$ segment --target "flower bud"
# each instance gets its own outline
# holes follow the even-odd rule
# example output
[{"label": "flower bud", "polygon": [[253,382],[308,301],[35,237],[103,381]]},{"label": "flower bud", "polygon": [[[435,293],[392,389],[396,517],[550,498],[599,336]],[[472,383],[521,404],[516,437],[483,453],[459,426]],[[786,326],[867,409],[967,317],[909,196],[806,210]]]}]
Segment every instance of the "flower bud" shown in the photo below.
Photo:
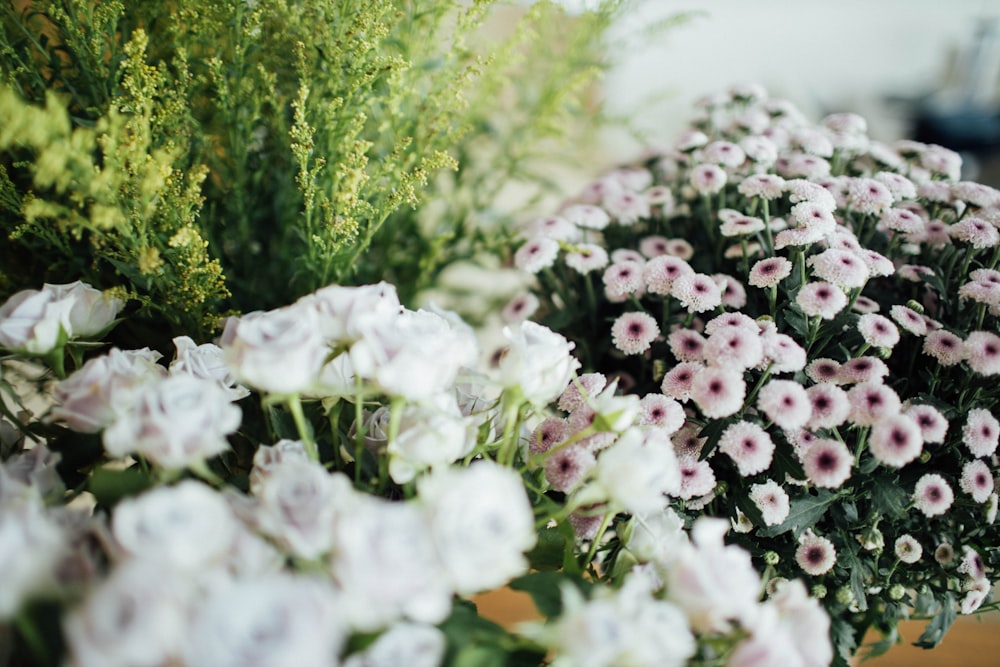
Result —
[{"label": "flower bud", "polygon": [[890,587],[888,594],[891,600],[897,601],[901,600],[905,594],[905,587],[901,584],[895,584]]},{"label": "flower bud", "polygon": [[845,605],[849,605],[855,601],[855,597],[850,587],[846,585],[837,590],[836,595],[836,601],[840,604]]},{"label": "flower bud", "polygon": [[828,595],[828,590],[826,586],[822,584],[815,584],[811,589],[811,594],[814,598],[819,599],[823,599]]},{"label": "flower bud", "polygon": [[780,555],[773,551],[766,551],[763,557],[765,564],[770,565],[777,565],[780,561]]},{"label": "flower bud", "polygon": [[919,314],[924,314],[925,310],[924,306],[919,302],[912,299],[907,301],[906,306]]}]

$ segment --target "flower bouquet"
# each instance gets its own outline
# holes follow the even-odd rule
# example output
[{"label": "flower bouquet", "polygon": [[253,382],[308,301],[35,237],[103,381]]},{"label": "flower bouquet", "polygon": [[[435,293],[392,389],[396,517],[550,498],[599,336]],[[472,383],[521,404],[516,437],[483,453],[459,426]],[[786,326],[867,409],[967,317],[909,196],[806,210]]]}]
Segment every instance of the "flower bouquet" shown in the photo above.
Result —
[{"label": "flower bouquet", "polygon": [[[752,85],[701,99],[693,124],[672,145],[595,180],[554,215],[530,222],[512,253],[514,265],[536,277],[534,289],[510,302],[503,312],[511,321],[532,316],[573,340],[583,365],[578,387],[590,406],[637,401],[647,420],[668,430],[682,477],[667,514],[686,523],[708,515],[732,522],[728,542],[746,548],[769,588],[787,580],[801,580],[832,616],[831,635],[840,665],[853,656],[864,633],[872,627],[885,635],[870,651],[879,654],[898,640],[897,623],[906,617],[930,620],[917,644],[930,648],[938,643],[957,615],[994,608],[989,594],[1000,559],[996,488],[1000,343],[996,330],[1000,311],[1000,191],[960,179],[960,157],[943,147],[902,140],[890,146],[868,138],[864,118],[843,112],[811,124],[793,105]],[[547,477],[570,497],[583,496],[605,441],[587,431],[593,409],[563,402],[531,442],[537,456],[547,456]],[[612,520],[611,567],[650,560],[649,554],[629,546],[630,527],[658,525],[664,519],[637,513]]]},{"label": "flower bouquet", "polygon": [[[151,348],[126,350],[100,344],[126,304],[83,283],[21,291],[0,307],[4,404],[0,483],[0,664],[121,667],[287,665],[370,667],[469,665],[651,666],[779,663],[811,667],[830,663],[829,617],[799,581],[765,585],[745,549],[722,541],[729,522],[705,518],[688,527],[666,503],[683,490],[681,468],[668,439],[680,414],[664,412],[660,404],[595,389],[590,375],[578,378],[572,343],[541,325],[526,321],[507,329],[508,347],[494,368],[482,362],[474,332],[451,312],[403,308],[392,285],[327,286],[286,307],[230,318],[217,345],[177,336],[169,365]],[[469,596],[504,586],[530,593],[545,621],[506,630],[480,617]],[[591,447],[552,444],[558,410],[573,410],[574,441]]]}]

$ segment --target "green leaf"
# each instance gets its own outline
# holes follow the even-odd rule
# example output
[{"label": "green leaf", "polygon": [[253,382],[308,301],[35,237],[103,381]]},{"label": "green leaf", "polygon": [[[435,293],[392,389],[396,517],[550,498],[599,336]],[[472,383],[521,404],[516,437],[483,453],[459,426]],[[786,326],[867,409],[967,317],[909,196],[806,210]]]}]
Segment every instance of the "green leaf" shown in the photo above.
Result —
[{"label": "green leaf", "polygon": [[566,540],[557,527],[541,529],[538,533],[538,540],[534,549],[526,554],[533,569],[544,570],[558,569],[563,563],[563,556],[566,546]]},{"label": "green leaf", "polygon": [[[859,558],[853,544],[840,550],[840,559],[848,569],[850,574],[850,584],[858,609],[865,612],[868,608],[867,597],[867,585],[871,574],[869,566]],[[850,536],[846,536],[845,540],[851,540]]]},{"label": "green leaf", "polygon": [[888,633],[882,635],[882,639],[865,645],[864,648],[863,659],[866,660],[880,656],[884,654],[890,649],[901,642],[901,640],[897,627],[892,627]]},{"label": "green leaf", "polygon": [[149,475],[138,468],[131,468],[124,470],[117,470],[106,468],[98,468],[93,471],[88,486],[89,491],[94,495],[101,506],[110,507],[118,503],[122,498],[138,494],[153,486],[154,481]]},{"label": "green leaf", "polygon": [[909,494],[900,486],[882,478],[876,478],[870,490],[870,494],[873,508],[876,512],[891,518],[899,518],[906,515],[909,502]]},{"label": "green leaf", "polygon": [[276,405],[270,405],[268,408],[268,414],[276,439],[285,439],[298,440],[300,437],[292,415],[288,411],[283,409]]},{"label": "green leaf", "polygon": [[838,498],[837,494],[822,489],[817,495],[806,495],[797,497],[791,500],[789,514],[783,524],[759,531],[760,535],[767,537],[773,537],[793,530],[796,537],[819,521],[830,507]]},{"label": "green leaf", "polygon": [[461,648],[450,663],[451,667],[506,667],[506,653],[500,646],[484,646],[468,645]]},{"label": "green leaf", "polygon": [[845,618],[838,616],[831,616],[831,636],[835,649],[835,654],[833,667],[846,667],[851,664],[857,645],[857,631]]},{"label": "green leaf", "polygon": [[582,593],[586,594],[591,585],[583,579],[554,571],[546,571],[527,574],[511,581],[509,585],[511,589],[528,593],[539,611],[546,617],[558,616],[562,612],[563,604],[561,586],[562,582],[568,582],[577,587]]},{"label": "green leaf", "polygon": [[953,593],[947,592],[943,601],[941,609],[926,627],[914,645],[925,648],[933,648],[938,645],[957,618],[956,601]]}]

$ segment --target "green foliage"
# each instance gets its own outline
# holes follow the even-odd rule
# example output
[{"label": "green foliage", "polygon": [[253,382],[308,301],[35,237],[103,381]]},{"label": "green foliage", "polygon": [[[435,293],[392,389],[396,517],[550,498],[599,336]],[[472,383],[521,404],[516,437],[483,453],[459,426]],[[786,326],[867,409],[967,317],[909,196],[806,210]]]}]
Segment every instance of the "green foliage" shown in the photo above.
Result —
[{"label": "green foliage", "polygon": [[206,337],[227,311],[275,307],[328,283],[395,279],[410,299],[451,261],[496,243],[498,234],[483,227],[501,217],[495,204],[504,183],[520,176],[538,183],[531,160],[552,150],[556,139],[578,138],[597,121],[596,105],[587,102],[592,83],[604,65],[599,40],[621,4],[610,0],[599,10],[570,19],[547,1],[528,9],[507,38],[490,40],[482,28],[496,9],[494,0],[378,0],[98,2],[91,0],[38,0],[20,9],[10,4],[0,11],[0,104],[6,123],[0,131],[0,204],[4,234],[2,296],[43,281],[64,282],[79,278],[103,288],[124,284],[144,316],[173,330]]}]

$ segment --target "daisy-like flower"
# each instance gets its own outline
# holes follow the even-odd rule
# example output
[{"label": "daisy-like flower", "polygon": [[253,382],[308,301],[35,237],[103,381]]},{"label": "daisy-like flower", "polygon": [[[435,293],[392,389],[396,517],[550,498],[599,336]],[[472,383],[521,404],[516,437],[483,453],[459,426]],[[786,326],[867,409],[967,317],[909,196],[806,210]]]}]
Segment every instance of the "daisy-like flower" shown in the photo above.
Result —
[{"label": "daisy-like flower", "polygon": [[535,274],[546,268],[550,267],[554,264],[559,252],[559,244],[556,240],[545,237],[538,237],[530,240],[524,244],[515,252],[514,263],[517,268],[526,272]]},{"label": "daisy-like flower", "polygon": [[642,194],[625,190],[626,191],[611,192],[602,199],[602,206],[620,225],[627,226],[635,224],[642,219],[649,218],[651,211],[650,204]]},{"label": "daisy-like flower", "polygon": [[566,420],[556,417],[549,417],[545,419],[532,431],[529,442],[529,448],[530,452],[535,454],[542,453],[547,451],[557,444],[566,440],[569,435],[569,427]]},{"label": "daisy-like flower", "polygon": [[993,475],[988,465],[980,459],[975,459],[964,464],[960,481],[960,489],[971,496],[978,503],[985,503],[993,492],[995,487]]},{"label": "daisy-like flower", "polygon": [[781,524],[788,516],[790,509],[790,501],[787,493],[775,480],[768,480],[761,484],[752,484],[750,494],[750,498],[761,512],[765,525],[772,526]]},{"label": "daisy-like flower", "polygon": [[539,307],[540,303],[537,297],[530,292],[519,295],[510,300],[503,308],[501,312],[501,317],[505,322],[517,324],[529,318],[536,312]]},{"label": "daisy-like flower", "polygon": [[845,444],[837,440],[824,438],[818,438],[808,444],[800,455],[804,470],[808,479],[817,487],[834,489],[840,487],[851,476],[853,464],[853,456]]},{"label": "daisy-like flower", "polygon": [[767,288],[776,285],[782,280],[790,275],[793,267],[792,263],[787,258],[776,256],[760,260],[754,264],[750,271],[748,281],[750,285],[760,288]]},{"label": "daisy-like flower", "polygon": [[567,492],[577,486],[586,475],[596,464],[596,458],[592,452],[579,444],[575,444],[563,448],[553,453],[545,462],[544,469],[546,478],[553,489],[563,492]]},{"label": "daisy-like flower", "polygon": [[956,569],[959,573],[966,574],[969,578],[978,580],[985,578],[986,574],[985,565],[981,556],[976,550],[969,546],[963,546],[963,556],[961,561]]},{"label": "daisy-like flower", "polygon": [[607,266],[609,259],[607,252],[604,248],[596,244],[585,243],[576,245],[574,250],[567,253],[564,257],[564,263],[575,271],[580,274],[585,275],[593,271],[599,270]]},{"label": "daisy-like flower", "polygon": [[913,419],[902,413],[888,416],[879,420],[872,426],[869,441],[869,449],[877,460],[887,466],[899,468],[916,459],[921,454],[923,443],[920,429]]},{"label": "daisy-like flower", "polygon": [[669,254],[669,240],[665,237],[656,235],[648,236],[641,239],[639,245],[639,251],[645,258],[652,258]]},{"label": "daisy-like flower", "polygon": [[880,358],[869,356],[862,356],[848,361],[841,365],[839,371],[839,383],[844,384],[877,383],[882,381],[889,373],[888,366]]},{"label": "daisy-like flower", "polygon": [[915,199],[917,195],[916,185],[911,180],[900,174],[894,172],[882,171],[875,174],[874,178],[885,185],[891,192],[895,200]]},{"label": "daisy-like flower", "polygon": [[755,335],[759,335],[760,328],[755,320],[744,313],[736,311],[719,314],[706,323],[705,328],[706,334],[711,335],[725,328],[740,328]]},{"label": "daisy-like flower", "polygon": [[842,290],[833,284],[823,281],[805,283],[796,294],[796,303],[807,316],[818,317],[829,320],[834,318],[842,309],[848,305],[848,298]]},{"label": "daisy-like flower", "polygon": [[950,543],[942,543],[936,547],[934,555],[935,561],[944,566],[950,565],[954,559],[954,549]]},{"label": "daisy-like flower", "polygon": [[691,259],[694,254],[694,247],[687,241],[680,238],[675,238],[673,239],[669,239],[668,244],[669,248],[668,251],[670,255],[677,257],[686,261]]},{"label": "daisy-like flower", "polygon": [[701,362],[704,358],[704,350],[707,341],[701,334],[692,329],[677,329],[668,336],[667,341],[671,351],[678,360],[682,362]]},{"label": "daisy-like flower", "polygon": [[933,444],[943,443],[948,429],[949,423],[942,413],[935,407],[926,404],[910,405],[904,412],[918,425],[924,443]]},{"label": "daisy-like flower", "polygon": [[800,544],[796,551],[796,562],[803,571],[812,576],[819,576],[831,570],[836,562],[836,551],[832,542],[826,538],[814,534],[811,530],[807,530],[800,538]]},{"label": "daisy-like flower", "polygon": [[874,347],[891,349],[899,342],[900,336],[898,329],[892,321],[885,317],[874,313],[860,315],[857,324],[858,330],[865,342]]},{"label": "daisy-like flower", "polygon": [[974,456],[979,457],[991,456],[995,452],[1000,441],[1000,423],[989,410],[982,408],[975,408],[969,411],[962,433],[962,442]]},{"label": "daisy-like flower", "polygon": [[684,425],[686,418],[683,408],[678,401],[663,394],[650,393],[643,397],[640,402],[641,413],[638,421],[639,425],[647,425],[656,426],[662,429],[668,434],[673,434]]},{"label": "daisy-like flower", "polygon": [[557,240],[562,240],[571,242],[577,240],[580,236],[580,231],[578,227],[561,216],[549,216],[536,219],[527,225],[525,229],[526,236],[530,238],[545,237]]},{"label": "daisy-like flower", "polygon": [[619,248],[612,251],[610,256],[612,263],[635,262],[645,265],[646,258],[643,254],[635,250],[624,248]]},{"label": "daisy-like flower", "polygon": [[725,171],[716,165],[712,164],[702,164],[691,169],[689,179],[690,184],[698,194],[705,195],[710,195],[719,192],[726,184],[727,180],[727,176]]},{"label": "daisy-like flower", "polygon": [[924,340],[922,348],[924,353],[935,358],[942,366],[952,366],[958,364],[966,358],[966,348],[963,340],[958,336],[948,331],[942,329],[929,332]]},{"label": "daisy-like flower", "polygon": [[805,370],[806,375],[812,380],[817,383],[829,383],[838,384],[840,381],[839,370],[840,372],[841,363],[833,359],[825,358],[818,358],[811,361]]},{"label": "daisy-like flower", "polygon": [[994,306],[1000,304],[1000,284],[992,282],[978,281],[974,280],[964,284],[959,288],[958,293],[959,298],[973,301],[979,303]]},{"label": "daisy-like flower", "polygon": [[679,301],[682,307],[686,308],[690,312],[704,312],[713,310],[721,305],[722,293],[718,286],[710,276],[698,273],[693,273],[680,276],[674,282],[669,293]]},{"label": "daisy-like flower", "polygon": [[811,414],[806,425],[811,429],[834,428],[845,422],[850,413],[851,407],[845,391],[836,385],[828,383],[820,383],[805,389],[811,405]]},{"label": "daisy-like flower", "polygon": [[[720,418],[729,416],[736,413],[741,408],[745,397],[746,387],[742,374],[734,370],[718,368],[706,367],[696,374],[692,382],[690,392],[690,397],[698,406],[707,418]],[[665,389],[664,394],[671,395]]]},{"label": "daisy-like flower", "polygon": [[760,341],[758,331],[750,331],[746,328],[738,326],[720,328],[710,335],[705,344],[703,351],[703,357],[708,365],[715,366],[737,368],[743,370],[757,366],[763,359],[763,347]]},{"label": "daisy-like flower", "polygon": [[803,228],[816,235],[824,236],[833,233],[836,228],[836,220],[831,212],[823,204],[811,201],[805,201],[794,205],[791,210],[792,218]]},{"label": "daisy-like flower", "polygon": [[724,221],[720,228],[721,234],[726,237],[743,236],[749,236],[765,229],[765,224],[763,220],[759,218],[743,215],[738,215],[730,218]]},{"label": "daisy-like flower", "polygon": [[737,167],[743,164],[746,159],[746,154],[740,146],[731,142],[719,140],[710,143],[703,148],[701,158],[707,162],[727,167]]},{"label": "daisy-like flower", "polygon": [[886,210],[893,205],[893,195],[887,186],[877,180],[869,178],[855,178],[848,187],[848,203],[851,209],[866,214],[876,214]]},{"label": "daisy-like flower", "polygon": [[904,305],[896,304],[890,310],[891,317],[905,330],[917,336],[922,336],[926,335],[928,330],[926,322],[922,316],[912,309]]},{"label": "daisy-like flower", "polygon": [[883,212],[880,217],[880,226],[891,231],[906,234],[917,234],[924,231],[927,222],[915,213],[907,209],[899,208],[892,208]]},{"label": "daisy-like flower", "polygon": [[812,408],[809,396],[801,384],[790,380],[782,380],[772,379],[765,386],[761,388],[758,395],[757,406],[771,421],[784,430],[793,430],[804,426],[809,420]]},{"label": "daisy-like flower", "polygon": [[972,206],[983,209],[994,208],[1000,206],[1000,193],[997,189],[983,184],[970,181],[960,181],[951,185],[952,196],[954,199],[961,200]]},{"label": "daisy-like flower", "polygon": [[920,240],[923,244],[936,249],[942,249],[953,243],[949,234],[949,226],[940,220],[931,220],[926,225],[923,234],[914,236]]},{"label": "daisy-like flower", "polygon": [[681,152],[689,152],[705,145],[709,142],[709,138],[704,132],[694,129],[689,129],[680,133],[673,143],[673,147]]},{"label": "daisy-like flower", "polygon": [[824,239],[826,233],[816,228],[804,228],[799,228],[785,229],[779,232],[774,238],[774,249],[779,250],[789,247],[802,247],[811,245]]},{"label": "daisy-like flower", "polygon": [[901,402],[897,393],[891,388],[883,384],[875,383],[860,383],[847,392],[848,399],[851,404],[850,420],[861,426],[870,426],[890,416],[900,412]]},{"label": "daisy-like flower", "polygon": [[561,395],[558,402],[558,408],[565,412],[572,412],[582,405],[589,399],[597,395],[604,390],[607,385],[607,379],[602,373],[587,373],[571,380]]},{"label": "daisy-like flower", "polygon": [[829,176],[831,172],[831,165],[826,159],[813,155],[798,153],[785,158],[779,157],[776,164],[779,172],[786,178],[803,178],[814,180]]},{"label": "daisy-like flower", "polygon": [[922,558],[923,550],[918,540],[909,534],[904,534],[897,538],[894,544],[894,552],[897,559],[906,564],[912,564],[917,562]]},{"label": "daisy-like flower", "polygon": [[828,115],[821,120],[821,125],[838,133],[853,134],[867,134],[867,122],[865,118],[858,114],[850,112],[839,112]]},{"label": "daisy-like flower", "polygon": [[806,364],[806,351],[789,335],[776,333],[772,331],[765,331],[761,337],[765,355],[765,363],[771,363],[771,374],[792,373],[802,370]]},{"label": "daisy-like flower", "polygon": [[627,312],[618,317],[612,326],[612,342],[616,348],[627,355],[634,355],[641,354],[649,349],[652,343],[660,333],[659,327],[655,319],[645,312]]},{"label": "daisy-like flower", "polygon": [[756,174],[749,176],[741,181],[737,188],[738,192],[746,197],[759,197],[763,199],[772,200],[781,196],[784,190],[785,180],[779,176],[772,174]]},{"label": "daisy-like flower", "polygon": [[853,253],[835,248],[830,248],[809,258],[806,263],[811,266],[813,275],[821,279],[829,282],[843,289],[850,289],[863,287],[869,278],[869,272],[866,264]]},{"label": "daisy-like flower", "polygon": [[981,375],[988,376],[1000,374],[1000,336],[988,331],[972,331],[965,341],[964,346],[965,358],[972,370]]},{"label": "daisy-like flower", "polygon": [[605,293],[609,298],[622,297],[639,292],[645,287],[643,279],[643,266],[637,262],[631,261],[623,261],[611,265],[605,270],[602,278],[605,288]]},{"label": "daisy-like flower", "polygon": [[691,396],[691,390],[694,379],[704,367],[699,363],[691,361],[679,363],[666,373],[661,383],[661,391],[667,396],[681,402],[686,402]]},{"label": "daisy-like flower", "polygon": [[610,223],[611,219],[608,213],[600,207],[588,204],[574,204],[563,209],[561,213],[562,217],[577,226],[582,228],[599,230],[603,229]]},{"label": "daisy-like flower", "polygon": [[669,187],[661,185],[655,185],[645,190],[643,194],[651,206],[657,208],[662,215],[667,216],[671,215],[675,209],[676,205],[675,199],[673,193]]},{"label": "daisy-like flower", "polygon": [[747,299],[746,291],[743,285],[733,277],[725,274],[713,274],[712,278],[720,288],[721,292],[721,303],[725,308],[740,309],[746,305]]},{"label": "daisy-like flower", "polygon": [[852,308],[853,311],[863,314],[868,313],[876,313],[880,311],[880,307],[878,303],[872,299],[863,295],[861,295],[856,298]]},{"label": "daisy-like flower", "polygon": [[789,195],[790,201],[794,203],[807,201],[820,205],[826,210],[832,213],[837,207],[836,199],[831,192],[822,186],[809,180],[801,179],[795,179],[786,181],[785,188]]},{"label": "daisy-like flower", "polygon": [[991,248],[1000,244],[1000,233],[995,226],[980,218],[970,216],[951,226],[949,230],[951,237],[970,244],[975,249]]},{"label": "daisy-like flower", "polygon": [[922,476],[916,484],[912,499],[916,508],[928,518],[942,515],[950,508],[954,500],[954,492],[942,476],[935,473],[929,473]]},{"label": "daisy-like flower", "polygon": [[770,467],[773,457],[775,446],[768,433],[760,426],[752,422],[742,421],[730,425],[723,432],[720,438],[718,447],[721,452],[727,454],[735,464],[740,475],[744,477],[760,473]]},{"label": "daisy-like flower", "polygon": [[666,295],[670,294],[675,281],[683,275],[693,275],[695,271],[686,260],[672,254],[666,254],[651,258],[646,263],[643,270],[643,275],[646,287],[651,294]]},{"label": "daisy-like flower", "polygon": [[702,497],[712,493],[716,485],[716,480],[714,472],[708,460],[699,460],[697,456],[677,454],[681,477],[681,485],[678,497],[685,500]]}]

